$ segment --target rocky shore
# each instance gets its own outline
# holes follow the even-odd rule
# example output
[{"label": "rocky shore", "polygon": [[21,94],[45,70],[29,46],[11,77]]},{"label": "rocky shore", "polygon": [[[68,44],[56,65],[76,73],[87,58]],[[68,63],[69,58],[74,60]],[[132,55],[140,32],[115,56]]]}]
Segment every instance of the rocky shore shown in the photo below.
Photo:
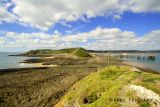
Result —
[{"label": "rocky shore", "polygon": [[[37,66],[30,68],[9,69],[3,70],[0,71],[0,107],[51,107],[55,105],[69,90],[75,83],[89,75],[91,73],[96,72],[101,69],[107,66],[108,66],[108,58],[107,56],[92,54],[92,57],[81,58],[64,54],[60,55],[45,56],[41,57],[38,59],[32,59],[26,60],[22,63],[27,63],[32,64]],[[129,64],[127,63],[122,63],[122,61],[110,57],[110,65],[119,66]]]},{"label": "rocky shore", "polygon": [[[98,56],[94,56],[91,58],[84,58],[80,59],[70,58],[69,59],[65,57],[43,58],[39,60],[35,59],[33,60],[38,60],[35,62],[40,62],[44,64],[48,64],[59,65],[55,67],[39,67],[33,68],[15,69],[1,70],[0,73],[0,107],[50,107],[57,103],[57,102],[68,90],[74,83],[85,77],[91,73],[91,72],[95,72],[99,69],[104,68],[107,64],[107,57]],[[112,64],[118,64],[121,62],[115,59],[111,59]],[[30,60],[30,63],[36,63],[32,60]]]}]

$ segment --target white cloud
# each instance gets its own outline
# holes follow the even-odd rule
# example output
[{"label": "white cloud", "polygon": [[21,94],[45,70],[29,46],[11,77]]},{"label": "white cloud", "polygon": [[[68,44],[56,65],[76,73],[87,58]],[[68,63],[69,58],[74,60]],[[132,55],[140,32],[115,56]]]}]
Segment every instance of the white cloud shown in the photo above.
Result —
[{"label": "white cloud", "polygon": [[97,28],[96,30],[90,31],[93,33],[90,33],[97,41],[93,43],[88,43],[88,46],[87,44],[86,48],[95,49],[103,49],[120,50],[128,50],[132,49],[149,50],[159,50],[160,48],[160,30],[154,30],[148,33],[147,34],[140,37],[135,34],[134,32],[128,31],[123,31],[117,28],[107,29]]},{"label": "white cloud", "polygon": [[4,37],[0,37],[0,45],[5,43],[5,41]]},{"label": "white cloud", "polygon": [[[19,22],[26,25],[27,24],[34,27],[38,28],[42,30],[47,30],[56,23],[60,22],[62,25],[66,26],[71,27],[71,25],[68,25],[67,22],[81,20],[85,21],[89,18],[92,18],[98,16],[112,16],[116,19],[120,19],[122,14],[126,11],[130,11],[135,13],[152,12],[160,12],[160,0],[144,0],[146,1],[138,0],[85,0],[87,1],[79,0],[57,0],[59,1],[51,0],[12,0],[15,5],[13,9],[14,14],[16,14],[19,18]],[[12,15],[10,15],[6,14],[6,16],[12,17]]]},{"label": "white cloud", "polygon": [[30,24],[32,26],[39,28],[43,30],[46,30],[56,23],[59,22],[66,26],[70,27],[70,25],[68,25],[64,22],[82,20],[86,20],[84,16],[85,15],[89,18],[99,16],[110,15],[114,13],[119,13],[119,7],[118,0],[114,0],[110,1],[105,0],[97,1],[99,0],[85,1],[86,2],[79,0],[67,0],[69,1],[63,0],[56,1],[50,0],[41,1],[25,0],[27,1],[21,0],[13,0],[16,6],[15,7],[13,10],[13,12],[19,16],[19,21],[21,22]]},{"label": "white cloud", "polygon": [[137,13],[148,12],[160,12],[160,0],[144,0],[146,1],[140,0],[130,0],[130,6],[131,4],[130,8],[133,12]]},{"label": "white cloud", "polygon": [[27,34],[29,33],[22,33],[6,32],[4,37],[0,39],[1,47],[3,47],[2,43],[5,44],[6,50],[7,48],[8,47],[6,46],[15,48],[16,47],[22,47],[25,49],[48,48],[57,49],[61,48],[72,47],[83,47],[87,49],[107,50],[109,49],[116,50],[139,49],[143,50],[152,49],[160,49],[160,30],[155,30],[150,32],[145,35],[140,36],[142,37],[137,36],[134,32],[130,31],[122,31],[121,29],[117,28],[105,28],[97,27],[97,28],[88,32],[73,34],[63,35],[60,33],[47,34],[42,32]]},{"label": "white cloud", "polygon": [[8,12],[6,7],[0,7],[0,23],[5,22],[6,22],[10,23],[15,21],[16,17],[16,16],[9,12]]}]

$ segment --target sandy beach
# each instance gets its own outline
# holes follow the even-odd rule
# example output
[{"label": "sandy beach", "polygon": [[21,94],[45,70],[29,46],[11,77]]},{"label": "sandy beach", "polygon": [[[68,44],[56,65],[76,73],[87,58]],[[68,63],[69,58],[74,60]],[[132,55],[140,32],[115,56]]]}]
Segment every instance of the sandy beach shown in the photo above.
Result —
[{"label": "sandy beach", "polygon": [[39,67],[37,68],[42,67],[55,67],[59,65],[43,65],[43,63],[35,63],[31,64],[32,66],[33,67]]}]

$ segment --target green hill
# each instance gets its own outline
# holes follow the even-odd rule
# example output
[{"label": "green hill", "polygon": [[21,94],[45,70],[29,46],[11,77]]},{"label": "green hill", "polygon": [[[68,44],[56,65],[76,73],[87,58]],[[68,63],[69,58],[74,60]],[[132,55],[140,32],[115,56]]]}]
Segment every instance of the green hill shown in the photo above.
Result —
[{"label": "green hill", "polygon": [[67,54],[76,56],[81,57],[90,57],[91,55],[83,48],[64,48],[66,49],[55,50],[47,49],[43,49],[31,50],[25,53],[25,55],[35,55],[33,56],[40,55],[46,55],[61,54]]},{"label": "green hill", "polygon": [[52,54],[52,50],[48,49],[38,49],[36,50],[31,50],[25,53],[27,55],[37,55],[48,54]]},{"label": "green hill", "polygon": [[80,57],[90,57],[91,56],[85,49],[81,48],[79,48],[75,49],[72,53],[74,55]]}]

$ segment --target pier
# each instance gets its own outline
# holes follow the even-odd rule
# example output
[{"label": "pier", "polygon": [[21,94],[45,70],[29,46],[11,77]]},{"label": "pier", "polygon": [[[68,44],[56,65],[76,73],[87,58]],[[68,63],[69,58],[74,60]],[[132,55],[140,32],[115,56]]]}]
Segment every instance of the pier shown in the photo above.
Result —
[{"label": "pier", "polygon": [[125,59],[126,57],[126,59],[130,58],[131,59],[144,60],[152,60],[152,61],[156,60],[156,56],[153,54],[139,53],[121,53],[117,54],[112,54],[112,56],[116,58]]}]

